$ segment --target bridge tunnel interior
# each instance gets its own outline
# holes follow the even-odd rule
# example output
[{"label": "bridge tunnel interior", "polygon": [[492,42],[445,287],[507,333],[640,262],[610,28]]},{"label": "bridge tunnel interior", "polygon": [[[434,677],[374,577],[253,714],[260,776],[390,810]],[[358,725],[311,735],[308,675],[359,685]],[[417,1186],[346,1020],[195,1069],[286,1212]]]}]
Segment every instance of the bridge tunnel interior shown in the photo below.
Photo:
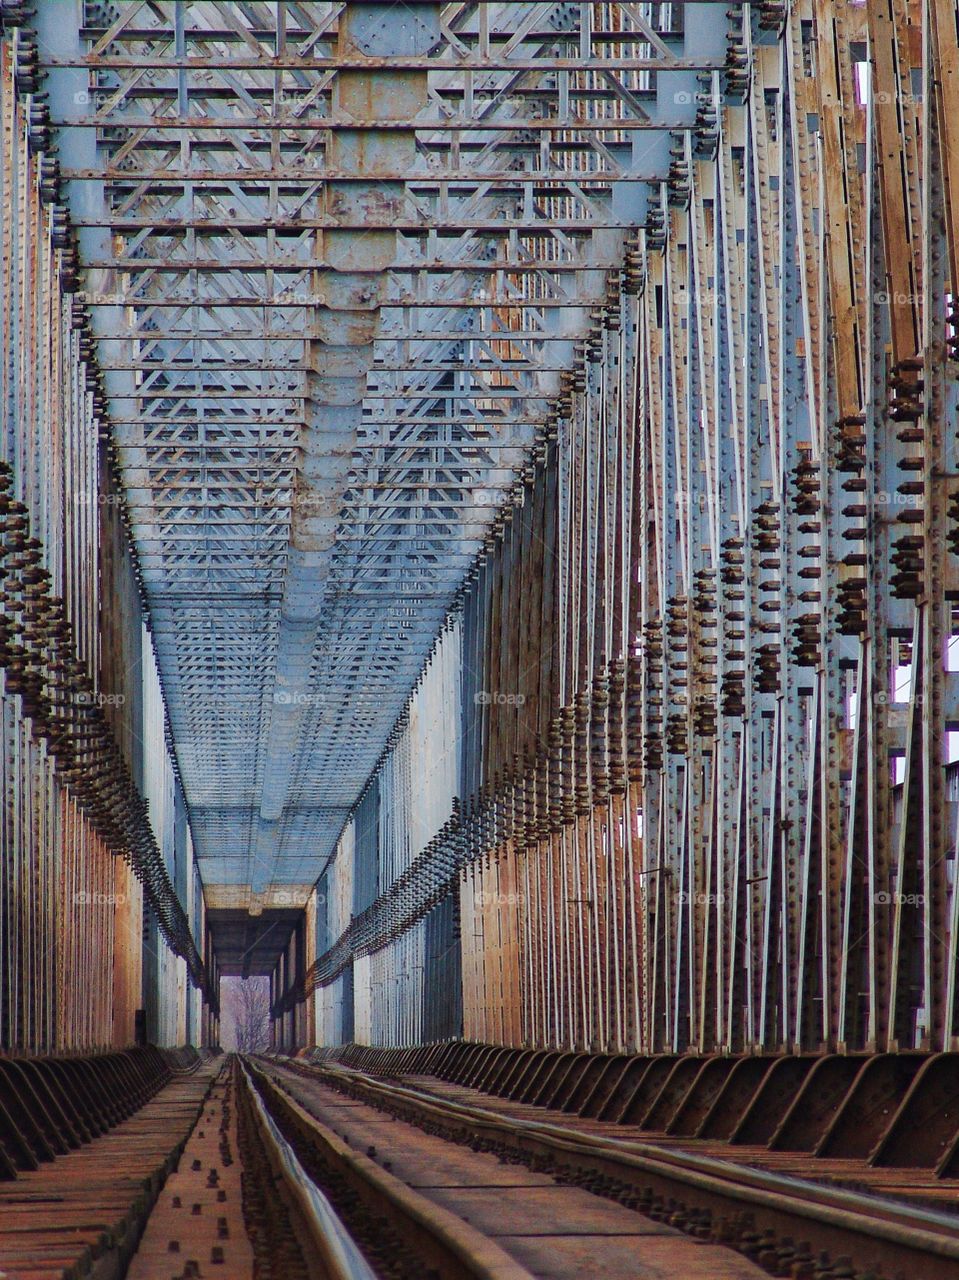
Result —
[{"label": "bridge tunnel interior", "polygon": [[959,1050],[957,419],[957,121],[954,7],[939,0],[528,4],[2,0],[0,313],[3,777],[0,1050],[17,1056],[91,1054],[135,1044],[216,1046],[220,978],[269,978],[272,1046],[286,1053],[358,1045],[387,1052],[458,1040],[522,1052],[710,1057],[953,1054]]},{"label": "bridge tunnel interior", "polygon": [[959,1273],[959,12],[955,0],[575,0],[0,0],[0,1275],[52,1274],[183,1280],[217,1266],[233,1280],[326,1275],[407,1280],[545,1276],[944,1280]]}]

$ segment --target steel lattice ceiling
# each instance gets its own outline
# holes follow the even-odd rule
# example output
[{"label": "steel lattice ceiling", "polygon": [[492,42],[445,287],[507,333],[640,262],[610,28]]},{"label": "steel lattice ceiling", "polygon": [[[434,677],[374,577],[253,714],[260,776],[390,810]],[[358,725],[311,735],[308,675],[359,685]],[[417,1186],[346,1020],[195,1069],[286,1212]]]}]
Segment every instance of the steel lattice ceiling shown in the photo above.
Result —
[{"label": "steel lattice ceiling", "polygon": [[623,242],[669,174],[671,136],[696,124],[698,76],[724,65],[709,4],[694,5],[702,43],[683,38],[680,7],[667,4],[505,4],[171,3],[86,4],[80,36],[58,20],[57,5],[40,6],[41,47],[107,387],[114,440],[126,488],[180,764],[206,882],[253,886],[312,883],[369,776],[504,496],[555,419],[549,408],[623,257]]}]

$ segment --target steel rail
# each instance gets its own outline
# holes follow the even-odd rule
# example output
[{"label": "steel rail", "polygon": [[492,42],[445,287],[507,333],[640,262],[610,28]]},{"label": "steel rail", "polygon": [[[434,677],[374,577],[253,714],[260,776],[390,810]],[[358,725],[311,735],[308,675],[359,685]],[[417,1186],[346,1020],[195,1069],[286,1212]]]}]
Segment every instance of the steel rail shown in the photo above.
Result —
[{"label": "steel rail", "polygon": [[285,1139],[269,1113],[251,1079],[244,1063],[240,1058],[241,1076],[253,1109],[261,1142],[271,1165],[278,1172],[286,1191],[300,1211],[300,1220],[307,1229],[312,1244],[329,1280],[376,1280],[376,1274],[326,1196],[307,1174],[290,1143]]},{"label": "steel rail", "polygon": [[959,1221],[954,1216],[903,1204],[877,1196],[834,1187],[690,1152],[668,1151],[649,1143],[574,1133],[555,1125],[509,1117],[480,1107],[454,1102],[394,1083],[386,1084],[353,1069],[325,1064],[309,1069],[279,1068],[335,1080],[350,1090],[389,1106],[398,1104],[434,1122],[462,1125],[473,1137],[483,1135],[524,1155],[541,1154],[562,1163],[587,1162],[589,1169],[634,1184],[638,1181],[668,1195],[691,1198],[695,1207],[754,1213],[758,1225],[803,1238],[818,1229],[827,1248],[852,1255],[859,1263],[871,1263],[881,1247],[885,1261],[912,1268],[905,1274],[922,1275],[925,1280],[954,1276],[959,1262]]},{"label": "steel rail", "polygon": [[[241,1059],[244,1076],[254,1094],[260,1084],[267,1102],[258,1100],[265,1116],[293,1159],[302,1170],[295,1152],[306,1144],[317,1149],[324,1163],[331,1164],[368,1208],[375,1208],[382,1217],[423,1250],[430,1264],[439,1268],[439,1274],[452,1280],[531,1280],[531,1274],[491,1240],[451,1212],[436,1205],[376,1164],[372,1159],[353,1150],[331,1130],[276,1085],[264,1070]],[[267,1113],[267,1107],[297,1134],[295,1146],[283,1137]]]}]

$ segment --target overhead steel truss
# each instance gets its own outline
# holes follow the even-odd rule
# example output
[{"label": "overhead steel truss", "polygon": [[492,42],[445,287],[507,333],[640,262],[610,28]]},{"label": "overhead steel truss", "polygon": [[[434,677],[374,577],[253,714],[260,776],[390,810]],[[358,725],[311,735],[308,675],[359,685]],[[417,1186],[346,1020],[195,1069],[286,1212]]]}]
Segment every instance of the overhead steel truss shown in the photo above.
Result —
[{"label": "overhead steel truss", "polygon": [[495,516],[555,427],[551,407],[588,325],[618,296],[626,231],[645,220],[648,193],[676,171],[675,145],[709,125],[701,85],[741,56],[723,4],[198,2],[85,0],[81,27],[71,26],[61,5],[40,5],[34,51],[24,27],[22,57],[39,57],[50,97],[35,110],[59,131],[60,180],[77,234],[112,425],[111,454],[122,476],[205,883],[312,883],[374,767]]}]

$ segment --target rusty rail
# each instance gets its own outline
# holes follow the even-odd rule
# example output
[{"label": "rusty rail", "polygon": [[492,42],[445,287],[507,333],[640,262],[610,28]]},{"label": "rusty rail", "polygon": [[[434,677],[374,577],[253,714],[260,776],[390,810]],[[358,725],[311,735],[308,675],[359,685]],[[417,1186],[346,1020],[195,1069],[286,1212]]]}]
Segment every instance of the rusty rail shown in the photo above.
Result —
[{"label": "rusty rail", "polygon": [[364,1213],[388,1225],[415,1254],[418,1264],[434,1268],[437,1275],[453,1280],[529,1280],[529,1273],[505,1253],[499,1246],[453,1214],[436,1206],[369,1158],[348,1147],[336,1134],[287,1094],[261,1069],[248,1060],[244,1065],[292,1155],[309,1170],[316,1155],[358,1201]]},{"label": "rusty rail", "polygon": [[563,1176],[701,1235],[729,1244],[778,1269],[773,1274],[807,1275],[789,1268],[804,1261],[793,1241],[808,1241],[832,1260],[819,1263],[816,1276],[853,1275],[841,1269],[851,1258],[855,1267],[870,1269],[875,1276],[917,1275],[929,1280],[955,1276],[959,1261],[959,1220],[947,1214],[684,1151],[665,1151],[653,1144],[581,1133],[451,1101],[327,1063],[310,1069],[347,1094],[451,1138]]},{"label": "rusty rail", "polygon": [[287,1194],[299,1211],[299,1220],[303,1225],[316,1256],[320,1260],[327,1280],[375,1280],[375,1274],[329,1200],[311,1179],[298,1158],[294,1147],[284,1136],[271,1115],[251,1077],[248,1067],[241,1062],[240,1077],[250,1102],[262,1147],[277,1179],[281,1181]]}]

